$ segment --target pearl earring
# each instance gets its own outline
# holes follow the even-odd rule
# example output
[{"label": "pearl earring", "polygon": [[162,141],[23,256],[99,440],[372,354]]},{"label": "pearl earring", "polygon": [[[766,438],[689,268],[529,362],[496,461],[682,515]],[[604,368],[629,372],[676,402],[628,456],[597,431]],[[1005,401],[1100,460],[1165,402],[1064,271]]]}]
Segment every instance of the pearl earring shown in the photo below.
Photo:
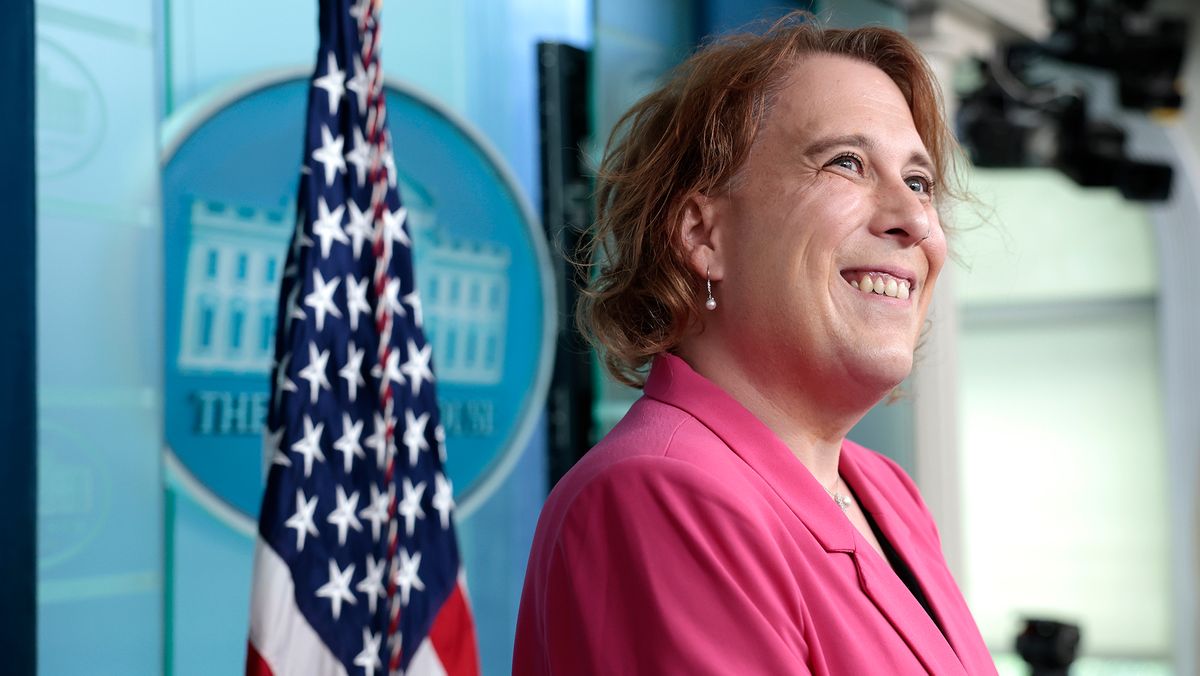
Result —
[{"label": "pearl earring", "polygon": [[717,305],[717,301],[712,295],[710,271],[706,265],[706,278],[707,298],[705,302],[705,307],[710,311],[716,310]]}]

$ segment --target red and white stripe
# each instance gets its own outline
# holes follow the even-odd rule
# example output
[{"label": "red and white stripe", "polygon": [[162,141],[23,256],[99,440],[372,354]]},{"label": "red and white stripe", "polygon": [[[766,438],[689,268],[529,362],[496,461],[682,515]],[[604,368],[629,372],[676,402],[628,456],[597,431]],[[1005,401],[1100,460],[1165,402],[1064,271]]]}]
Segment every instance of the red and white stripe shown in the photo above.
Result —
[{"label": "red and white stripe", "polygon": [[[296,605],[294,585],[287,566],[274,550],[259,538],[256,548],[254,578],[256,586],[252,594],[250,625],[246,669],[247,676],[351,676],[319,637]],[[407,674],[414,676],[479,676],[479,661],[473,637],[475,632],[467,598],[463,574],[460,569],[458,583],[435,617],[429,636],[422,641],[408,667]]]}]

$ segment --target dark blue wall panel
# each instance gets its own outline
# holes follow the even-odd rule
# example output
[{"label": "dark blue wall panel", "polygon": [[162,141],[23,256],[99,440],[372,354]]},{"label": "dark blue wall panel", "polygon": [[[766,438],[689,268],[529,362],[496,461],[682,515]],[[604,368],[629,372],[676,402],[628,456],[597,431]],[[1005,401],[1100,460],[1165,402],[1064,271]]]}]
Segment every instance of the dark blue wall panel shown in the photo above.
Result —
[{"label": "dark blue wall panel", "polygon": [[0,348],[4,366],[0,370],[0,505],[3,527],[0,578],[5,584],[4,600],[0,604],[0,655],[4,655],[5,673],[35,674],[36,506],[36,438],[34,268],[35,199],[34,182],[34,0],[11,0],[0,23],[0,81],[5,83],[5,95],[0,97],[0,169],[5,221],[1,227],[6,259],[0,266],[0,286],[6,298]]}]

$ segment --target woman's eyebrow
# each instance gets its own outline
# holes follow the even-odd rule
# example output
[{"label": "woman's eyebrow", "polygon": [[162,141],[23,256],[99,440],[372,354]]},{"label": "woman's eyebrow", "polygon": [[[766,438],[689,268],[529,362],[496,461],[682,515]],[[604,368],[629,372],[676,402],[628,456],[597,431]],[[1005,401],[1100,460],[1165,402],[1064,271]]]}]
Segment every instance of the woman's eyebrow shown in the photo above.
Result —
[{"label": "woman's eyebrow", "polygon": [[910,156],[907,164],[911,165],[915,165],[929,173],[932,176],[936,177],[937,173],[936,167],[926,151],[914,151]]},{"label": "woman's eyebrow", "polygon": [[868,151],[875,150],[875,144],[872,139],[862,134],[853,133],[819,138],[810,143],[804,150],[805,156],[815,156],[824,154],[837,147],[848,146],[858,147]]}]

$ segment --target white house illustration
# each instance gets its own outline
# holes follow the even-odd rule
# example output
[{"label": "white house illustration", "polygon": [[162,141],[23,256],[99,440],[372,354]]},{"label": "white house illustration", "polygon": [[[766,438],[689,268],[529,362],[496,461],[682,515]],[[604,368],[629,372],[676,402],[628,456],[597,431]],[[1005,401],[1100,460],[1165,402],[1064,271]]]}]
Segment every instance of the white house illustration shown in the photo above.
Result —
[{"label": "white house illustration", "polygon": [[499,383],[503,374],[509,288],[507,273],[510,263],[510,251],[504,247],[461,240],[440,241],[431,229],[414,229],[414,241],[416,250],[426,252],[417,264],[418,284],[424,306],[424,328],[427,339],[433,346],[433,354],[439,379],[456,383],[488,385]]},{"label": "white house illustration", "polygon": [[[220,372],[251,375],[268,373],[271,363],[279,283],[294,222],[294,211],[254,209],[195,199],[190,209],[191,237],[187,259],[178,367],[185,372]],[[495,385],[503,375],[508,310],[510,250],[505,246],[442,236],[424,190],[402,183],[409,228],[417,254],[417,274],[426,338],[432,345],[438,380],[459,384]],[[334,298],[345,309],[344,290],[339,288]]]},{"label": "white house illustration", "polygon": [[191,238],[187,260],[178,364],[181,371],[217,371],[247,374],[266,374],[271,363],[280,278],[295,215],[288,211],[243,208],[197,199],[191,205]]}]

